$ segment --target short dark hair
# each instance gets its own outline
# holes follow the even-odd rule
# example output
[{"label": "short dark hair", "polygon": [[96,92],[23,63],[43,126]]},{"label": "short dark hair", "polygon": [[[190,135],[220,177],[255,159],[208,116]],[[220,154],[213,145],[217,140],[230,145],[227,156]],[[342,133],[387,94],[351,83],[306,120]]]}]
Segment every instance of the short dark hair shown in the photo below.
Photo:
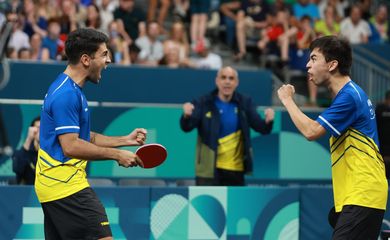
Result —
[{"label": "short dark hair", "polygon": [[36,117],[32,120],[30,125],[31,127],[34,126],[35,122],[40,121],[40,116],[38,116]]},{"label": "short dark hair", "polygon": [[338,69],[339,73],[345,76],[350,75],[350,71],[352,64],[352,52],[351,47],[348,41],[344,38],[333,36],[326,36],[315,39],[310,45],[310,50],[312,51],[317,48],[318,48],[320,52],[324,55],[326,62],[334,60],[338,60]]},{"label": "short dark hair", "polygon": [[65,52],[67,57],[70,64],[77,64],[83,54],[87,54],[89,56],[93,57],[96,52],[99,48],[102,43],[106,43],[107,44],[109,40],[107,36],[103,33],[97,30],[90,28],[80,28],[70,33],[65,43]]}]

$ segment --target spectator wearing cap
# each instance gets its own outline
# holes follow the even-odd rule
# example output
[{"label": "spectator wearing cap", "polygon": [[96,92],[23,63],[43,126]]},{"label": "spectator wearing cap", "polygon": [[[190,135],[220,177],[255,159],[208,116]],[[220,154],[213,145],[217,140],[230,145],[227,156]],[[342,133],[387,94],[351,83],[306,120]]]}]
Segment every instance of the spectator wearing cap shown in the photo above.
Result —
[{"label": "spectator wearing cap", "polygon": [[210,47],[211,47],[210,43],[208,39],[204,39],[202,40],[197,42],[197,44],[195,47],[195,51],[199,57],[192,60],[192,65],[194,68],[205,69],[213,69],[217,70],[221,68],[223,64],[222,59],[220,56],[210,51]]}]

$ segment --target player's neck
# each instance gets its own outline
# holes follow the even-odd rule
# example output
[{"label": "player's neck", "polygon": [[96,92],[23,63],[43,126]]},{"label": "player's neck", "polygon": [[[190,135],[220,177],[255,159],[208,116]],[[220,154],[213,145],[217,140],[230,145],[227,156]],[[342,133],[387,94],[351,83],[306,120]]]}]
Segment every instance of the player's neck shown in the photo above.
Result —
[{"label": "player's neck", "polygon": [[337,76],[332,77],[331,84],[329,85],[329,89],[332,95],[332,97],[335,97],[340,90],[350,81],[351,81],[350,77],[348,76],[337,75]]},{"label": "player's neck", "polygon": [[78,85],[82,88],[86,80],[86,76],[85,72],[76,65],[68,65],[64,72],[67,75]]}]

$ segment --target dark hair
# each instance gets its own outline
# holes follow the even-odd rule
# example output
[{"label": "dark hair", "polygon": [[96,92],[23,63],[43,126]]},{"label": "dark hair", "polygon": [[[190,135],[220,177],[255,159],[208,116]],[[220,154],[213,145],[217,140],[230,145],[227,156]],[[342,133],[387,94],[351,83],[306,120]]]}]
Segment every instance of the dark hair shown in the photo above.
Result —
[{"label": "dark hair", "polygon": [[96,52],[99,48],[102,43],[108,43],[108,37],[103,33],[94,29],[90,28],[80,28],[70,33],[65,43],[65,52],[68,59],[69,64],[77,64],[83,54],[87,54],[89,56],[93,57]]},{"label": "dark hair", "polygon": [[40,116],[38,116],[36,117],[32,120],[30,125],[31,127],[34,126],[35,122],[40,121]]},{"label": "dark hair", "polygon": [[345,76],[350,74],[350,70],[352,65],[352,52],[351,47],[349,43],[346,39],[334,36],[326,36],[315,39],[310,45],[310,51],[312,51],[317,48],[318,48],[320,52],[324,55],[326,62],[334,60],[338,60],[338,70],[340,74]]}]

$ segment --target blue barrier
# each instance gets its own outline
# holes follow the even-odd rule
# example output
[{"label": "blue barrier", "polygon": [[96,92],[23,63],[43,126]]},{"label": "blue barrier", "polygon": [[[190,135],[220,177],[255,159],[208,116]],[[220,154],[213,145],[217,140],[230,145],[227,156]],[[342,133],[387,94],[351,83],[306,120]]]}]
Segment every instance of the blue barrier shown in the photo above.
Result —
[{"label": "blue barrier", "polygon": [[[181,104],[206,93],[212,90],[215,86],[216,71],[212,70],[178,69],[158,68],[136,67],[127,67],[112,65],[102,73],[102,78],[98,87],[91,84],[86,84],[84,88],[85,95],[89,101],[108,102],[155,103],[171,103]],[[48,64],[36,63],[10,62],[10,78],[8,84],[0,92],[0,98],[17,99],[28,99],[41,100],[43,99],[50,84],[65,67],[63,63]],[[240,84],[238,89],[239,91],[252,97],[257,105],[272,105],[272,84],[271,73],[267,70],[258,70],[256,71],[239,71]]]},{"label": "blue barrier", "polygon": [[[249,239],[261,239],[266,240],[285,239],[294,240],[331,239],[332,230],[327,221],[327,214],[333,203],[331,187],[164,187],[94,187],[106,209],[115,239],[157,239],[161,240],[184,239],[226,239],[230,240]],[[32,187],[4,186],[0,188],[0,239],[43,239],[43,214]],[[386,213],[383,228],[389,231],[390,227],[386,224],[390,218],[390,214]]]}]

